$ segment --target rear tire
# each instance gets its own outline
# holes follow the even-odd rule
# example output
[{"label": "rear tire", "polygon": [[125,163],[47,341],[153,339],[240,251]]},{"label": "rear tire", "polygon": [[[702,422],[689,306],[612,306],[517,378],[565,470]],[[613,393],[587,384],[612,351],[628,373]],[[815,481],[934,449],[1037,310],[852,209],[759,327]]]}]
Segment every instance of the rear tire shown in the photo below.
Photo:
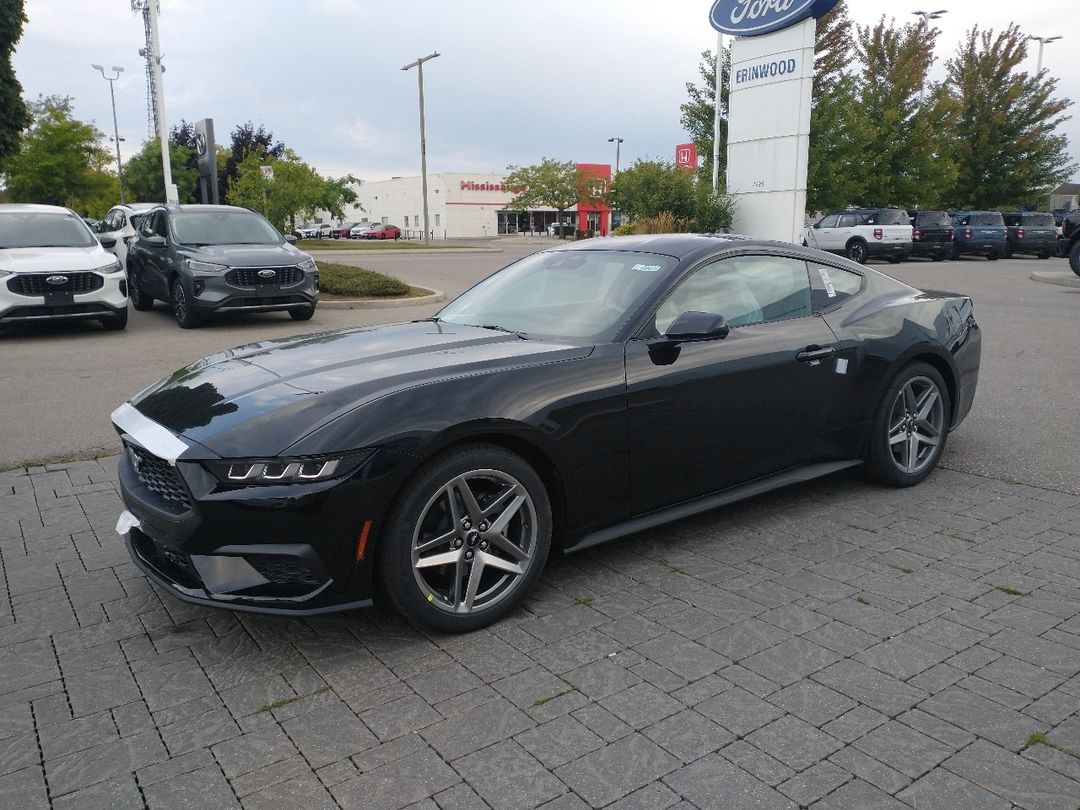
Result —
[{"label": "rear tire", "polygon": [[850,260],[863,265],[866,261],[868,252],[866,243],[859,239],[853,239],[846,245],[846,257]]},{"label": "rear tire", "polygon": [[129,301],[134,309],[138,311],[148,311],[153,308],[154,298],[148,295],[143,288],[137,271],[129,269],[128,274]]},{"label": "rear tire", "polygon": [[880,483],[895,487],[910,487],[923,481],[935,468],[945,447],[951,415],[949,392],[940,373],[930,363],[918,362],[903,368],[891,382],[875,414],[867,450],[865,468],[868,475]]},{"label": "rear tire", "polygon": [[1004,258],[1011,259],[1013,255],[1013,251],[1012,246],[1007,244],[1003,250]]},{"label": "rear tire", "polygon": [[1069,247],[1068,253],[1069,265],[1075,275],[1080,276],[1080,239],[1075,239]]},{"label": "rear tire", "polygon": [[523,458],[500,446],[477,444],[448,450],[425,463],[403,487],[386,517],[377,562],[384,593],[402,614],[421,625],[443,632],[467,632],[490,624],[510,613],[539,577],[550,549],[552,526],[550,499],[541,478]]}]

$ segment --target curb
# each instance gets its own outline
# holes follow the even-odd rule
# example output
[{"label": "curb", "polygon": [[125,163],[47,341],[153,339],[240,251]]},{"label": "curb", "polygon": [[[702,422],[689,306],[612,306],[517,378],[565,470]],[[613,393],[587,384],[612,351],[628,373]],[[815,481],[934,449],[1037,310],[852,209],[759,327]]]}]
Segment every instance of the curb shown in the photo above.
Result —
[{"label": "curb", "polygon": [[362,309],[405,308],[442,302],[446,300],[446,293],[435,290],[429,295],[411,298],[365,299],[328,300],[319,299],[318,308],[339,309]]},{"label": "curb", "polygon": [[1030,278],[1037,282],[1072,288],[1080,288],[1080,277],[1068,271],[1036,271],[1031,273]]}]

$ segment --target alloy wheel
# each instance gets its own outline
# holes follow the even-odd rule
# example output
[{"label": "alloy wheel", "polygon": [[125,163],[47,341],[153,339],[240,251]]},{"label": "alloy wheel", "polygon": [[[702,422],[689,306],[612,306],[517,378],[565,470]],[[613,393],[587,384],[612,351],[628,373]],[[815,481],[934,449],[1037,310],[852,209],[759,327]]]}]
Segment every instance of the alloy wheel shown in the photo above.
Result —
[{"label": "alloy wheel", "polygon": [[188,314],[188,305],[185,291],[181,282],[178,280],[174,282],[172,294],[172,299],[174,315],[178,322],[183,323],[187,320]]},{"label": "alloy wheel", "polygon": [[944,401],[936,383],[927,377],[917,376],[907,381],[897,394],[888,421],[889,428],[888,441],[893,462],[903,472],[911,476],[920,472],[935,461],[938,447],[942,443],[945,426]]},{"label": "alloy wheel", "polygon": [[428,603],[447,613],[472,614],[489,609],[510,596],[534,564],[538,534],[538,523],[535,503],[524,485],[513,476],[501,470],[481,469],[457,475],[438,489],[421,511],[412,533],[411,556],[415,583]]}]

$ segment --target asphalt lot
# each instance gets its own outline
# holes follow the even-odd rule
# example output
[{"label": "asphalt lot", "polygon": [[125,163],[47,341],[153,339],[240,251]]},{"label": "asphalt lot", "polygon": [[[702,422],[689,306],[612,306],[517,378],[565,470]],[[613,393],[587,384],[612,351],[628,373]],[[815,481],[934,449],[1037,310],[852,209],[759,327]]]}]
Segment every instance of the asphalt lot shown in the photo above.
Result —
[{"label": "asphalt lot", "polygon": [[[120,508],[113,457],[0,472],[0,808],[286,808],[631,810],[762,808],[969,810],[1080,807],[1080,505],[1075,404],[1078,293],[1029,281],[1028,273],[1054,263],[973,261],[881,267],[917,284],[970,291],[984,330],[984,368],[974,414],[950,440],[947,467],[913,490],[882,489],[848,473],[795,487],[555,561],[519,609],[491,628],[454,638],[417,631],[384,608],[307,620],[238,614],[189,606],[155,590],[131,562],[114,528]],[[0,432],[4,447],[109,447],[108,413],[118,402],[172,368],[227,345],[310,329],[280,316],[259,316],[180,333],[165,309],[134,314],[128,332],[108,335],[88,326],[12,331],[0,337]],[[363,263],[430,287],[440,278],[466,285],[535,243],[494,254],[381,257]],[[395,320],[422,310],[325,310],[315,316],[319,327]]]}]

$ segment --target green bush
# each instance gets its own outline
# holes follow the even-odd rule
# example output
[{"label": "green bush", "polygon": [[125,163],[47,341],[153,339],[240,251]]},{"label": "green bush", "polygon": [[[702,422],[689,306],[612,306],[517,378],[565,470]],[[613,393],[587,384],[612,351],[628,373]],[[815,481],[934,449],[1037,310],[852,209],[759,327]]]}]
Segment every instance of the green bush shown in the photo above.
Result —
[{"label": "green bush", "polygon": [[402,297],[408,295],[409,291],[408,285],[396,279],[367,269],[334,263],[320,261],[318,265],[320,273],[320,288],[322,292],[351,297]]}]

